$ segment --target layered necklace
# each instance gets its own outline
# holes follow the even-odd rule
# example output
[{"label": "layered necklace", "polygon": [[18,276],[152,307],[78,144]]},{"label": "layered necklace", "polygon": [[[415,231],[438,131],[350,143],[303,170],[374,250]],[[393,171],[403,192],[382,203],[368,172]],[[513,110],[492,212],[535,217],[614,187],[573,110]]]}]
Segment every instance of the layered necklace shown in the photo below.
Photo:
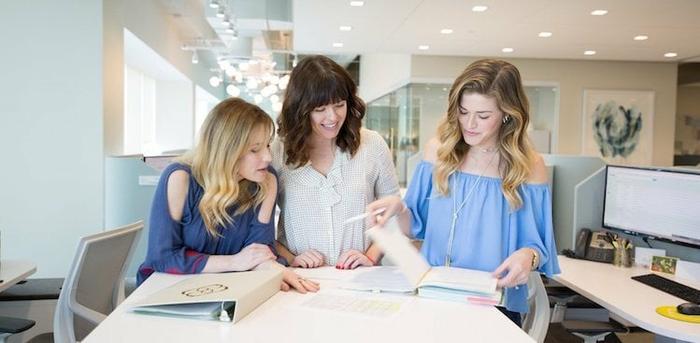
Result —
[{"label": "layered necklace", "polygon": [[453,186],[451,190],[453,203],[452,214],[452,218],[448,241],[447,250],[445,258],[445,266],[449,267],[451,263],[451,257],[456,224],[460,213],[460,212],[464,206],[471,197],[474,191],[481,181],[483,175],[492,163],[496,155],[497,148],[487,148],[481,149],[482,152],[487,153],[493,153],[487,164],[481,171],[462,202],[457,207],[456,190],[456,174],[453,175]]}]

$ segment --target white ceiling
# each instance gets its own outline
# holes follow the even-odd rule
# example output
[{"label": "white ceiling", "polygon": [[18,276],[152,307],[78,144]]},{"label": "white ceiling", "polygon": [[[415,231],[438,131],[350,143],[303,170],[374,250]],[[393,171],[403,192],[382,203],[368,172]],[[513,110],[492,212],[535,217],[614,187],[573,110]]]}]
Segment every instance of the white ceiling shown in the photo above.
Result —
[{"label": "white ceiling", "polygon": [[[348,0],[295,0],[293,4],[294,30],[294,47],[296,51],[333,54],[368,53],[396,53],[438,55],[488,56],[536,58],[645,61],[700,62],[700,0],[482,0],[366,0],[363,7],[351,7]],[[474,5],[485,5],[490,8],[484,13],[471,12]],[[605,16],[592,16],[590,12],[596,9],[609,10]],[[538,38],[540,31],[548,31],[554,34],[549,38]],[[646,35],[650,38],[645,41],[632,40],[635,35]],[[353,26],[351,31],[343,32],[338,29],[342,25]],[[453,29],[454,33],[446,35],[439,32],[443,28]],[[663,57],[665,52],[674,52],[679,55],[674,58]],[[584,56],[584,50],[596,50],[596,55]],[[418,50],[418,45],[430,45],[427,51]],[[506,47],[513,48],[515,52],[507,53],[500,51]],[[332,47],[335,42],[344,43],[342,48]]]}]

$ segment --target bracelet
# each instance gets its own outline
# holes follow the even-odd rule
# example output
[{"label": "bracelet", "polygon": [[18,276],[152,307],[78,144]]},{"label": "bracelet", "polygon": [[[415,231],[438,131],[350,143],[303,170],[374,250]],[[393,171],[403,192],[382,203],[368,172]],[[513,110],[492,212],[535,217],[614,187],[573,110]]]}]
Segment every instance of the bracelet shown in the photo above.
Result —
[{"label": "bracelet", "polygon": [[532,252],[533,256],[531,264],[531,270],[536,270],[539,266],[539,255],[537,251],[533,248],[527,248],[530,249]]}]

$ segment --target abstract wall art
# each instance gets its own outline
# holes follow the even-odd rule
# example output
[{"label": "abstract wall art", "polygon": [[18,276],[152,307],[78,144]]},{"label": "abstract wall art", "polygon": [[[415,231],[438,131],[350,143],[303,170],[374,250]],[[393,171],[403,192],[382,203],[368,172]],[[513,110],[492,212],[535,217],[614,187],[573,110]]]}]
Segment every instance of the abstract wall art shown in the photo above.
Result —
[{"label": "abstract wall art", "polygon": [[654,95],[654,91],[598,90],[583,90],[583,128],[582,151],[584,155],[601,157],[608,163],[626,165],[652,165]]}]

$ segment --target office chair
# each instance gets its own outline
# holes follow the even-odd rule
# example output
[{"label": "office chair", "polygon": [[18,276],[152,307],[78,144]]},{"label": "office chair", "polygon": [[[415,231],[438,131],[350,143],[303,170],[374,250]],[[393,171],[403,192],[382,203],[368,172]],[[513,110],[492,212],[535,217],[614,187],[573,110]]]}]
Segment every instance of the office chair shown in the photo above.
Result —
[{"label": "office chair", "polygon": [[54,326],[53,341],[60,343],[69,343],[76,342],[76,337],[82,339],[114,309],[124,298],[124,274],[136,245],[140,232],[145,225],[140,221],[116,229],[84,237],[80,241],[72,266],[64,282],[58,301],[54,318]]},{"label": "office chair", "polygon": [[539,343],[544,342],[549,327],[550,315],[550,309],[549,302],[546,290],[539,272],[535,271],[530,273],[527,285],[528,287],[528,296],[529,312],[523,317],[522,328],[534,340]]},{"label": "office chair", "polygon": [[4,343],[9,336],[26,331],[35,325],[35,321],[26,319],[16,318],[12,317],[0,316],[0,343]]}]

